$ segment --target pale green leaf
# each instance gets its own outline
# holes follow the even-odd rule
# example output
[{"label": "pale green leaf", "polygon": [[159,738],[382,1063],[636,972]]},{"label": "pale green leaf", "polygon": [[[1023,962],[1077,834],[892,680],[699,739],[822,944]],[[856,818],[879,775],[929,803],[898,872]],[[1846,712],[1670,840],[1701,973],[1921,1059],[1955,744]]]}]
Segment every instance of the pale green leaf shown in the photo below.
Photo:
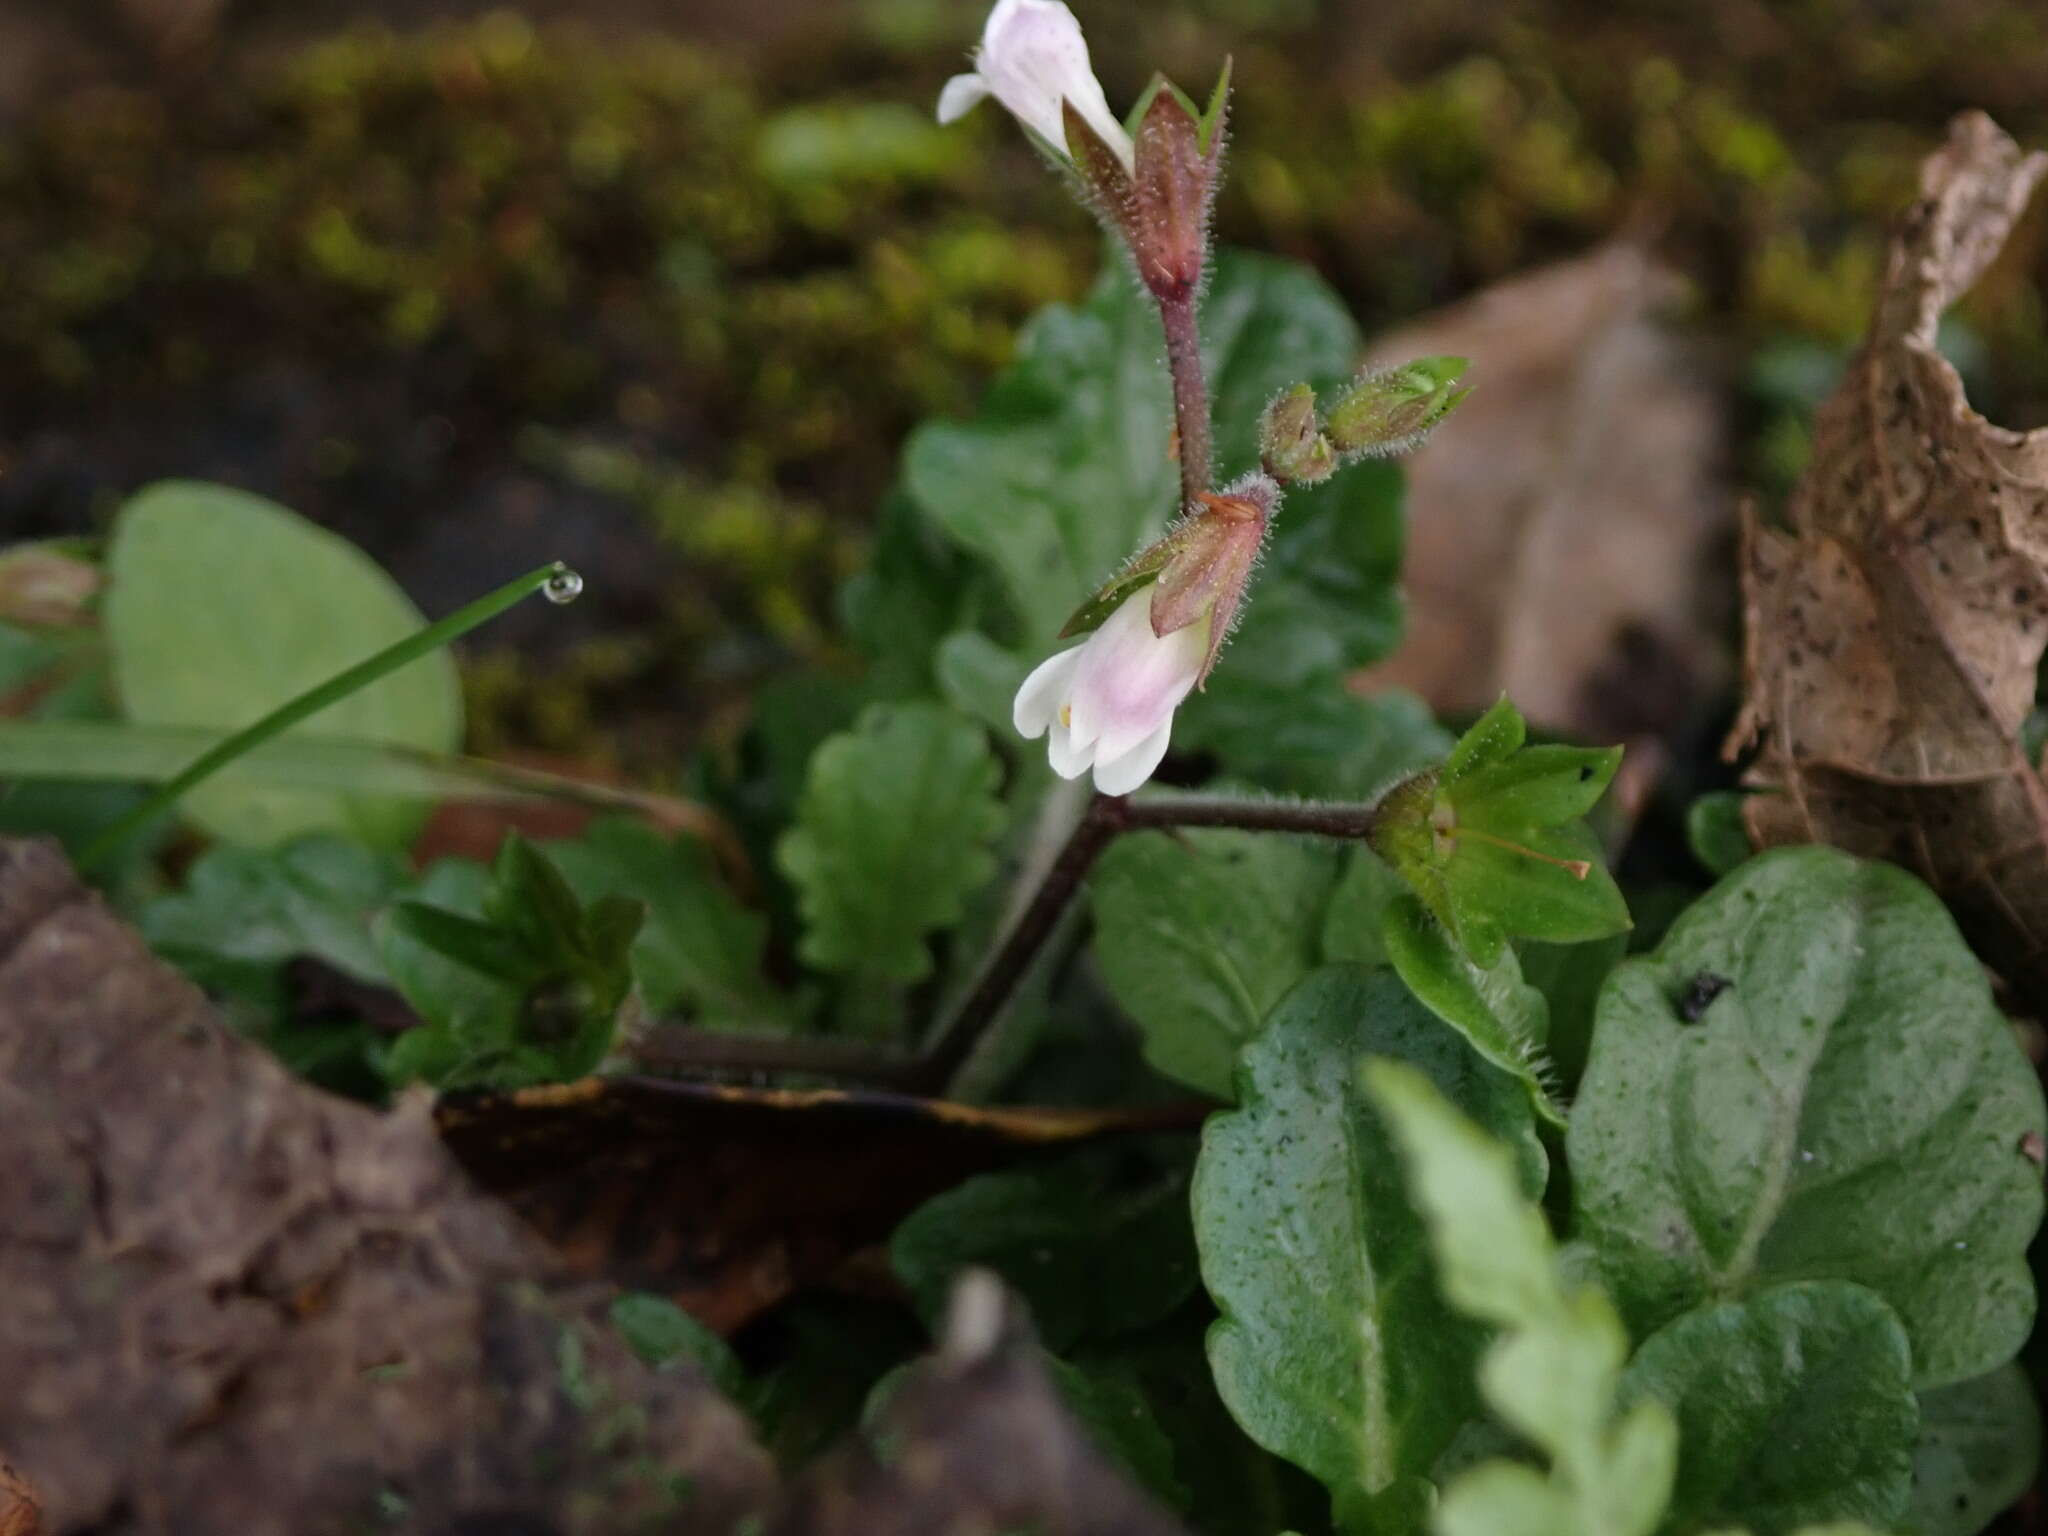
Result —
[{"label": "pale green leaf", "polygon": [[[154,485],[130,499],[116,520],[107,562],[109,584],[103,610],[115,686],[126,716],[137,723],[232,731],[420,629],[425,621],[396,585],[354,546],[271,502],[224,487],[182,482]],[[184,798],[182,812],[207,830],[229,841],[268,845],[308,831],[336,831],[376,845],[401,846],[417,830],[424,808],[375,793],[283,789],[232,766]],[[453,660],[439,651],[340,701],[296,729],[294,735],[447,752],[458,746],[462,731],[460,695]]]}]

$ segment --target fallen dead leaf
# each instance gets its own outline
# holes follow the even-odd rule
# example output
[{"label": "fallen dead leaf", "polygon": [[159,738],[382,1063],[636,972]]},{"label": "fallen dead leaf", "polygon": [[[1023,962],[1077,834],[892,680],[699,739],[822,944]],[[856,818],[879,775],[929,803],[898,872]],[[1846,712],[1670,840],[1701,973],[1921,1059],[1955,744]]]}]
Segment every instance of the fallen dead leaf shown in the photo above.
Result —
[{"label": "fallen dead leaf", "polygon": [[1618,244],[1501,284],[1378,341],[1368,361],[1377,365],[1435,353],[1470,357],[1473,394],[1408,465],[1407,638],[1398,653],[1363,679],[1368,686],[1411,688],[1443,715],[1477,715],[1505,692],[1538,725],[1579,739],[1609,741],[1671,732],[1725,673],[1712,607],[1711,550],[1728,525],[1731,506],[1720,476],[1725,425],[1717,391],[1700,354],[1655,320],[1677,286],[1638,246]]},{"label": "fallen dead leaf", "polygon": [[1210,1106],[1200,1101],[1101,1109],[969,1105],[869,1090],[771,1088],[615,1075],[504,1093],[447,1096],[436,1109],[444,1141],[480,1187],[502,1198],[549,1241],[571,1272],[631,1289],[661,1292],[718,1332],[731,1333],[799,1289],[827,1281],[866,1246],[882,1242],[916,1206],[968,1176],[1110,1137],[1196,1130]]},{"label": "fallen dead leaf", "polygon": [[365,1530],[723,1531],[772,1505],[773,1472],[740,1416],[698,1373],[647,1370],[602,1320],[605,1292],[566,1280],[508,1210],[471,1190],[438,1141],[424,1097],[385,1115],[312,1090],[215,1016],[202,997],[81,887],[52,845],[0,839],[0,1169],[0,1444],[36,1489],[48,1530],[223,1531],[269,1536]]},{"label": "fallen dead leaf", "polygon": [[1981,112],[1955,118],[1946,145],[1923,163],[1920,196],[1899,229],[1866,346],[1817,418],[1812,463],[1792,498],[1784,533],[1745,515],[1743,577],[1747,611],[1744,709],[1724,749],[1731,756],[1760,745],[1745,782],[1760,790],[1745,810],[1757,846],[1820,841],[1911,867],[1940,892],[1981,953],[2033,1007],[2048,1003],[2048,791],[2019,741],[2048,635],[2048,429],[2025,434],[1995,427],[1970,407],[1958,374],[1936,349],[1937,321],[1995,257],[2048,165],[2048,155],[2027,155]]},{"label": "fallen dead leaf", "polygon": [[[912,1374],[871,1433],[857,1431],[777,1499],[773,1472],[738,1412],[689,1367],[645,1368],[601,1320],[611,1290],[569,1278],[502,1205],[473,1191],[440,1144],[424,1096],[383,1115],[296,1082],[264,1049],[238,1036],[79,883],[52,844],[0,839],[0,1210],[0,1443],[20,1474],[0,1473],[0,1536],[79,1530],[338,1536],[351,1532],[531,1532],[559,1536],[771,1530],[791,1536],[1039,1530],[1051,1536],[1181,1536],[1181,1530],[1100,1457],[1056,1398],[1019,1309],[984,1275],[967,1287],[935,1359]],[[922,1118],[965,1117],[968,1131],[1054,1139],[1092,1128],[1083,1110],[1065,1125],[1040,1114],[931,1105]],[[830,1119],[839,1095],[805,1107]],[[699,1180],[707,1170],[684,1163],[671,1176]]]}]

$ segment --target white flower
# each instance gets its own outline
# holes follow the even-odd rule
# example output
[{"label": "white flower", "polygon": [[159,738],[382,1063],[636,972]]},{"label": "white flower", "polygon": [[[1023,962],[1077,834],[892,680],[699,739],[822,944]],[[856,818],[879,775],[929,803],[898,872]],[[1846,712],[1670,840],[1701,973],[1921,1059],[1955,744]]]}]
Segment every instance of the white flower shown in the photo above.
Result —
[{"label": "white flower", "polygon": [[1027,677],[1016,695],[1012,713],[1016,728],[1027,740],[1049,733],[1049,759],[1055,771],[1070,780],[1093,768],[1096,788],[1106,795],[1129,795],[1153,774],[1166,753],[1174,711],[1200,677],[1209,651],[1211,618],[1207,617],[1160,638],[1152,629],[1153,586],[1148,583],[1127,599],[1087,639],[1045,660]]},{"label": "white flower", "polygon": [[1110,110],[1101,86],[1092,72],[1087,46],[1078,22],[1062,0],[998,0],[988,18],[972,73],[953,76],[944,87],[937,108],[938,121],[949,124],[990,94],[1051,148],[1065,155],[1067,140],[1061,101],[1069,101],[1094,130],[1119,155],[1127,171],[1133,167],[1133,141]]}]

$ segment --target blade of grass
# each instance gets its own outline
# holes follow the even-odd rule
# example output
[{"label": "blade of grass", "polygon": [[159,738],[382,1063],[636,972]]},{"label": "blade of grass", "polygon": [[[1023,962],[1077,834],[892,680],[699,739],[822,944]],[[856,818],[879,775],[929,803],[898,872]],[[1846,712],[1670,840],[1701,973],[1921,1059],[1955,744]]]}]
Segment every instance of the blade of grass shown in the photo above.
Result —
[{"label": "blade of grass", "polygon": [[80,868],[90,870],[116,848],[172,808],[190,790],[233,762],[307,719],[417,659],[455,641],[551,583],[575,580],[568,568],[557,561],[522,576],[290,700],[203,753],[92,842],[80,855]]}]

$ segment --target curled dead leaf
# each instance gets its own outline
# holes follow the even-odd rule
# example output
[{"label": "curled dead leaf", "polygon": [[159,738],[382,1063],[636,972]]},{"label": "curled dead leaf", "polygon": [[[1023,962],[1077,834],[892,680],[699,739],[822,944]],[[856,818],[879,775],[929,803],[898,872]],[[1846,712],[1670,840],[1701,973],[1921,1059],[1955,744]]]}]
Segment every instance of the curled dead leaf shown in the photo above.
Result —
[{"label": "curled dead leaf", "polygon": [[1720,471],[1726,426],[1713,380],[1696,348],[1657,321],[1677,285],[1635,245],[1616,244],[1498,285],[1376,342],[1369,363],[1446,353],[1472,357],[1474,390],[1448,425],[1408,460],[1407,641],[1367,682],[1417,691],[1441,714],[1477,715],[1506,691],[1538,725],[1582,739],[1607,741],[1668,733],[1726,672],[1709,603],[1711,550],[1728,525],[1730,509]]},{"label": "curled dead leaf", "polygon": [[1973,111],[1954,120],[1947,144],[1923,164],[1921,197],[1901,223],[1866,346],[1816,420],[1813,457],[1778,532],[1745,514],[1743,573],[1747,626],[1744,707],[1724,750],[1732,757],[1755,745],[1746,818],[1758,846],[1820,841],[1911,867],[1941,893],[1980,952],[2035,1006],[2048,1000],[2048,792],[2019,740],[2048,636],[2048,429],[2023,434],[1994,426],[1970,407],[1957,372],[1936,348],[1937,321],[1995,257],[2048,165],[2048,155],[2025,153],[1985,115]]}]

